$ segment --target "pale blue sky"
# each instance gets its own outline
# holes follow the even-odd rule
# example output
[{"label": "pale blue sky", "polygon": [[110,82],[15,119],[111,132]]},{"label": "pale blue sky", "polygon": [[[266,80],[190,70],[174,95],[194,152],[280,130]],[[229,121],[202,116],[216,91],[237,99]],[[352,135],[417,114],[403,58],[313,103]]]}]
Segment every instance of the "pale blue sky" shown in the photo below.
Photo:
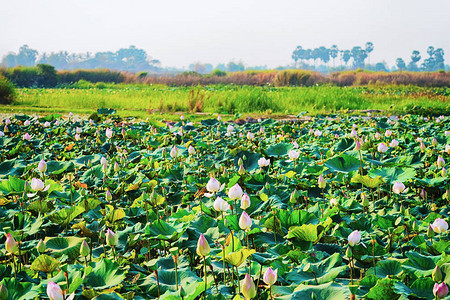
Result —
[{"label": "pale blue sky", "polygon": [[373,41],[375,48],[371,55],[371,63],[383,60],[392,65],[397,57],[403,57],[407,63],[412,50],[419,50],[424,58],[427,45],[444,48],[446,64],[450,64],[450,0],[315,0],[305,1],[281,0],[277,1],[259,0],[229,0],[225,1],[203,0],[179,0],[157,1],[132,0],[128,1],[105,0],[0,0],[0,57],[11,51],[17,52],[19,47],[24,44],[43,52],[66,50],[70,52],[93,52],[110,50],[114,51],[132,45],[145,49],[153,57],[160,60],[164,66],[182,67],[197,61],[215,63],[243,60],[246,65],[266,65],[274,67],[291,63],[291,53],[298,44],[308,48],[337,44],[341,50],[357,45],[363,46],[368,41]]}]

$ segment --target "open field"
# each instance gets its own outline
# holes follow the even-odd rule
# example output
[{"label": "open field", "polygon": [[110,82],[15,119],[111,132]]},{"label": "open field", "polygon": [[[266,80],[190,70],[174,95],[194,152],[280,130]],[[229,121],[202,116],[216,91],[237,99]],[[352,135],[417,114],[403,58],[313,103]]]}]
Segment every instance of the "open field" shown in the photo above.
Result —
[{"label": "open field", "polygon": [[85,114],[90,114],[98,108],[106,107],[116,109],[121,116],[132,116],[142,118],[150,117],[157,118],[159,114],[179,112],[190,113],[198,112],[228,114],[233,114],[237,113],[275,116],[291,114],[295,115],[301,112],[305,112],[309,115],[330,114],[340,111],[355,110],[382,110],[384,114],[422,113],[426,114],[433,113],[437,114],[446,113],[450,110],[450,90],[446,88],[416,87],[412,86],[352,87],[321,86],[305,87],[266,87],[222,85],[199,87],[169,87],[161,85],[131,85],[98,83],[94,85],[87,82],[71,88],[46,89],[42,88],[30,89],[24,88],[18,90],[18,100],[16,104],[0,108],[5,112],[38,112],[42,113],[59,112],[71,112]]}]

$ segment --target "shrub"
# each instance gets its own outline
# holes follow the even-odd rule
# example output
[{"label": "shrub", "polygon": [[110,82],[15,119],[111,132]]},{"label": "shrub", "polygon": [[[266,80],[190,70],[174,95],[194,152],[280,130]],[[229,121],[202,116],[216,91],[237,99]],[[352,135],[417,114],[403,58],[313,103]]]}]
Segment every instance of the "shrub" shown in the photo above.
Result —
[{"label": "shrub", "polygon": [[10,82],[7,78],[0,74],[0,104],[10,104],[14,101],[16,97],[16,93],[14,85]]},{"label": "shrub", "polygon": [[275,86],[311,86],[311,85],[324,83],[328,81],[326,77],[316,72],[303,70],[284,70],[277,73],[275,77],[273,82]]},{"label": "shrub", "polygon": [[227,75],[227,72],[225,71],[223,71],[219,69],[215,69],[212,73],[213,77],[214,76],[222,77]]}]

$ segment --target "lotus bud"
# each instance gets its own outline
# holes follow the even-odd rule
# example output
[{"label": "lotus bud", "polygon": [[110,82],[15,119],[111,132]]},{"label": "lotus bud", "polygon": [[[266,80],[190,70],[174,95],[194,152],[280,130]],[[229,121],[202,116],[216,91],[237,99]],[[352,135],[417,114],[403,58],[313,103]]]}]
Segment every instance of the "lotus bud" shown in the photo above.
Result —
[{"label": "lotus bud", "polygon": [[436,147],[438,144],[438,142],[434,136],[432,142],[433,147]]},{"label": "lotus bud", "polygon": [[210,247],[206,239],[203,234],[201,234],[198,240],[197,246],[197,250],[196,251],[199,256],[206,257],[210,252]]},{"label": "lotus bud", "polygon": [[38,252],[42,254],[43,253],[46,251],[46,246],[43,240],[41,239],[38,243],[36,249],[37,247]]},{"label": "lotus bud", "polygon": [[238,160],[238,166],[242,166],[243,164],[243,160],[244,159],[240,158]]},{"label": "lotus bud", "polygon": [[392,135],[392,131],[390,130],[386,130],[385,135],[386,137],[390,137]]},{"label": "lotus bud", "polygon": [[293,145],[295,149],[298,149],[299,147],[298,143],[295,141],[293,141]]},{"label": "lotus bud", "polygon": [[437,299],[442,299],[446,297],[448,295],[449,291],[447,285],[444,283],[446,282],[443,282],[439,284],[437,283],[436,282],[433,289],[433,293]]},{"label": "lotus bud", "polygon": [[223,212],[229,210],[230,208],[230,206],[227,201],[226,201],[220,197],[217,197],[215,201],[214,202],[213,206],[215,210],[219,212]]},{"label": "lotus bud", "polygon": [[360,241],[361,240],[361,236],[358,230],[354,230],[348,237],[348,244],[353,247],[353,246],[357,245]]},{"label": "lotus bud", "polygon": [[450,145],[446,144],[444,152],[445,152],[450,155]]},{"label": "lotus bud", "polygon": [[7,300],[9,296],[8,290],[4,284],[2,283],[0,286],[0,300]]},{"label": "lotus bud", "polygon": [[81,134],[82,132],[82,128],[78,127],[76,127],[76,133]]},{"label": "lotus bud", "polygon": [[449,136],[450,135],[450,131],[445,131],[444,134],[445,136]]},{"label": "lotus bud", "polygon": [[448,173],[446,168],[444,166],[441,171],[441,176],[444,177],[448,174],[446,173]]},{"label": "lotus bud", "polygon": [[118,237],[112,230],[108,229],[105,236],[107,245],[113,247],[111,246],[116,246],[118,243]]},{"label": "lotus bud", "polygon": [[120,167],[117,161],[114,163],[114,170],[116,173],[120,171]]},{"label": "lotus bud", "polygon": [[432,278],[434,281],[439,283],[440,282],[443,280],[443,275],[441,271],[441,270],[437,264],[432,273]]},{"label": "lotus bud", "polygon": [[241,209],[245,210],[246,209],[249,207],[250,207],[251,203],[250,197],[246,194],[248,193],[244,193],[241,199]]},{"label": "lotus bud", "polygon": [[379,140],[381,138],[381,134],[378,132],[376,132],[375,137],[376,140]]},{"label": "lotus bud", "polygon": [[358,135],[357,131],[354,129],[353,128],[350,134],[351,137],[357,137]]},{"label": "lotus bud", "polygon": [[216,179],[212,177],[211,177],[206,186],[207,191],[208,191],[212,193],[218,192],[220,190],[221,186],[220,182]]},{"label": "lotus bud", "polygon": [[88,160],[87,165],[90,169],[92,167],[92,163],[91,160]]},{"label": "lotus bud", "polygon": [[222,120],[222,116],[221,118],[220,113],[217,117],[217,120],[220,122]]},{"label": "lotus bud", "polygon": [[403,183],[399,182],[395,182],[393,186],[393,191],[395,194],[399,194],[403,192],[405,189],[405,185]]},{"label": "lotus bud", "polygon": [[3,131],[0,131],[0,137],[4,137],[5,135]]},{"label": "lotus bud", "polygon": [[107,172],[107,164],[102,164],[101,168],[102,172],[106,174]]},{"label": "lotus bud", "polygon": [[196,152],[195,148],[191,145],[188,147],[188,152],[190,155],[194,155]]},{"label": "lotus bud", "polygon": [[326,182],[322,175],[320,175],[318,179],[318,184],[319,188],[324,189],[326,186]]},{"label": "lotus bud", "polygon": [[299,194],[297,190],[296,189],[291,193],[290,197],[289,202],[293,204],[296,204],[297,203],[299,198]]},{"label": "lotus bud", "polygon": [[231,188],[230,189],[228,193],[228,197],[232,200],[240,200],[242,198],[243,194],[242,188],[237,183]]},{"label": "lotus bud", "polygon": [[8,117],[5,121],[6,126],[7,125],[11,124],[11,122],[9,118]]},{"label": "lotus bud", "polygon": [[105,197],[108,202],[110,202],[112,199],[112,195],[108,187],[106,193]]},{"label": "lotus bud", "polygon": [[80,252],[81,256],[86,257],[90,254],[90,249],[86,241],[87,240],[83,240],[83,241],[80,248]]},{"label": "lotus bud", "polygon": [[356,140],[356,145],[354,150],[356,151],[360,151],[361,147],[361,144],[359,140]]},{"label": "lotus bud", "polygon": [[178,156],[179,152],[177,147],[175,145],[171,150],[170,152],[170,156],[174,159]]},{"label": "lotus bud", "polygon": [[107,138],[110,139],[112,138],[113,134],[113,133],[112,129],[108,128],[107,128],[105,132]]},{"label": "lotus bud", "polygon": [[434,232],[432,227],[430,224],[427,230],[427,237],[431,239],[435,236],[435,232]]},{"label": "lotus bud", "polygon": [[269,267],[264,274],[263,279],[263,280],[268,286],[272,286],[277,280],[277,270],[276,268],[274,272],[271,267]]},{"label": "lotus bud", "polygon": [[250,132],[248,132],[247,135],[247,139],[249,140],[253,140],[254,138],[254,134]]},{"label": "lotus bud", "polygon": [[238,174],[242,176],[243,175],[245,174],[245,169],[243,165],[240,165],[238,172]]},{"label": "lotus bud", "polygon": [[388,148],[384,143],[380,143],[377,148],[378,152],[383,153],[387,152]]},{"label": "lotus bud", "polygon": [[246,300],[251,299],[255,297],[257,293],[255,285],[253,281],[248,273],[246,273],[245,277],[242,283],[241,289],[242,293],[246,299]]},{"label": "lotus bud", "polygon": [[337,206],[338,204],[338,202],[336,198],[332,198],[331,200],[330,198],[330,206]]},{"label": "lotus bud", "polygon": [[421,152],[424,152],[426,148],[425,144],[421,141],[420,142],[420,148]]},{"label": "lotus bud", "polygon": [[5,247],[6,251],[11,254],[17,254],[18,250],[18,245],[13,236],[9,233],[6,236]]},{"label": "lotus bud", "polygon": [[79,135],[77,132],[77,135],[76,133],[74,137],[75,141],[80,141],[81,139],[80,133]]},{"label": "lotus bud", "polygon": [[47,163],[42,159],[39,163],[38,165],[38,169],[41,173],[45,173],[47,169]]},{"label": "lotus bud", "polygon": [[50,125],[50,122],[46,121],[43,126],[46,128],[50,127],[51,123]]},{"label": "lotus bud", "polygon": [[50,300],[73,300],[75,295],[75,293],[74,292],[67,297],[66,298],[65,294],[59,285],[54,282],[49,282],[47,285],[47,295]]},{"label": "lotus bud", "polygon": [[9,132],[9,129],[7,125],[5,125],[4,128],[4,132],[7,133]]},{"label": "lotus bud", "polygon": [[71,112],[69,112],[69,118],[73,117],[74,114]]},{"label": "lotus bud", "polygon": [[299,156],[299,152],[294,150],[290,150],[288,154],[289,158],[292,160],[298,159]]},{"label": "lotus bud", "polygon": [[444,160],[440,155],[437,160],[437,165],[439,168],[443,168],[445,164],[445,161]]},{"label": "lotus bud", "polygon": [[244,211],[243,211],[239,220],[239,226],[241,229],[246,231],[250,229],[252,225],[252,221],[248,214]]},{"label": "lotus bud", "polygon": [[100,162],[102,165],[106,165],[107,163],[107,162],[106,158],[102,156],[100,160]]},{"label": "lotus bud", "polygon": [[[26,132],[23,136],[23,140],[31,141],[29,140],[31,140],[31,136],[27,133]],[[8,132],[6,129],[5,132]]]},{"label": "lotus bud", "polygon": [[361,195],[363,208],[364,207],[368,207],[369,205],[369,199],[366,193],[362,193]]},{"label": "lotus bud", "polygon": [[389,145],[391,148],[394,148],[398,146],[399,144],[399,142],[395,139],[393,139]]},{"label": "lotus bud", "polygon": [[448,227],[448,223],[444,220],[440,218],[436,218],[433,223],[430,225],[434,232],[439,234],[447,231],[449,226]]},{"label": "lotus bud", "polygon": [[27,119],[24,123],[24,126],[29,126],[30,125],[30,121],[28,120]]}]

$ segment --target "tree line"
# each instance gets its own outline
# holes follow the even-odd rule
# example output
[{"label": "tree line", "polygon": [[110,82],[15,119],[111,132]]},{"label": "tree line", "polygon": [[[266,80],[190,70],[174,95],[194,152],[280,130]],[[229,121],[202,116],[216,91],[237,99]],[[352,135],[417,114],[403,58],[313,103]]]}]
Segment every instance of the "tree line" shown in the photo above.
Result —
[{"label": "tree line", "polygon": [[[367,42],[364,47],[356,46],[350,49],[339,49],[337,45],[333,45],[329,48],[322,46],[312,49],[306,49],[298,45],[291,55],[296,67],[318,70],[317,61],[322,62],[327,66],[332,59],[333,68],[336,68],[336,61],[338,61],[338,69],[365,69],[377,71],[389,71],[385,63],[377,63],[374,65],[370,65],[370,53],[374,50],[374,46],[372,42]],[[404,71],[436,71],[445,69],[444,51],[441,47],[436,49],[430,45],[427,50],[428,57],[421,62],[422,56],[418,50],[413,50],[408,64],[401,58],[397,58],[396,63],[397,70]]]},{"label": "tree line", "polygon": [[119,70],[132,72],[147,71],[157,72],[161,69],[159,60],[153,59],[147,54],[145,50],[131,46],[128,48],[122,48],[115,52],[110,51],[93,53],[88,52],[84,53],[71,53],[64,51],[39,54],[37,50],[31,48],[27,45],[23,45],[17,54],[11,52],[2,58],[1,65],[8,68],[19,66],[31,67],[40,64],[46,64],[54,66],[57,70],[90,69],[106,68],[113,70]]}]

